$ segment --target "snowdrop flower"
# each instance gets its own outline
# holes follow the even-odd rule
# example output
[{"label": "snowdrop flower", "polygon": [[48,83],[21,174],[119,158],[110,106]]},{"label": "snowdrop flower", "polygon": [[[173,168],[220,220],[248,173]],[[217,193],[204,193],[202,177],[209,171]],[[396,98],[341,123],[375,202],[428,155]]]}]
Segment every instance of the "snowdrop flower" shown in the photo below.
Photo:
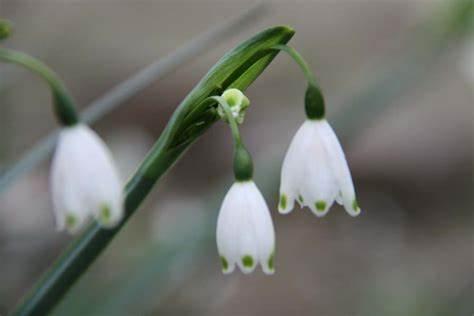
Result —
[{"label": "snowdrop flower", "polygon": [[246,274],[252,272],[259,262],[265,274],[274,274],[275,233],[269,209],[262,195],[252,179],[253,175],[253,164],[251,156],[242,143],[238,127],[239,117],[249,105],[249,101],[241,91],[236,89],[229,89],[224,92],[221,97],[212,97],[219,105],[221,118],[228,122],[234,141],[234,174],[236,182],[232,186],[225,197],[218,216],[216,234],[217,246],[224,274],[228,274],[234,271],[236,265]]},{"label": "snowdrop flower", "polygon": [[51,175],[52,198],[57,226],[58,230],[66,230],[73,234],[81,229],[91,217],[95,217],[99,224],[105,227],[112,227],[120,221],[123,215],[123,198],[121,181],[110,153],[103,141],[88,126],[81,124],[76,124],[71,126],[67,126],[62,129],[52,164]]},{"label": "snowdrop flower", "polygon": [[252,180],[235,182],[228,192],[222,204],[218,218],[217,227],[217,242],[218,250],[221,260],[223,271],[226,274],[233,272],[236,264],[245,273],[249,273],[253,271],[258,261],[261,266],[265,274],[274,274],[274,258],[275,236],[273,224],[268,207],[262,195],[255,184]]},{"label": "snowdrop flower", "polygon": [[344,206],[345,210],[352,216],[356,216],[361,212],[357,203],[353,184],[348,165],[342,148],[333,130],[324,117],[324,102],[319,91],[310,91],[310,85],[306,97],[306,111],[308,119],[303,124],[294,137],[288,150],[282,166],[280,192],[279,212],[285,214],[290,212],[294,207],[295,199],[301,207],[308,206],[316,216],[324,216],[335,201]]}]

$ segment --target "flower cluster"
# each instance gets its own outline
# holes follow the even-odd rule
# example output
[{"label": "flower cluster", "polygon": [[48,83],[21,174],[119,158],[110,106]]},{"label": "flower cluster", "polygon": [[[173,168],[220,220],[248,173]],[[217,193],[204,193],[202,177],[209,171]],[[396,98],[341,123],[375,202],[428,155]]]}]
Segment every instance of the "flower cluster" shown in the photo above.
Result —
[{"label": "flower cluster", "polygon": [[[344,206],[349,215],[355,216],[360,213],[349,169],[341,146],[333,130],[324,117],[324,101],[318,87],[309,85],[306,95],[306,110],[307,118],[294,137],[287,152],[282,168],[279,207],[279,212],[285,214],[292,210],[296,201],[303,207],[308,206],[317,217],[324,216],[335,201]],[[248,100],[239,90],[225,91],[219,100],[221,104],[219,113],[231,126],[236,143],[234,161],[234,172],[236,180],[226,195],[220,209],[217,222],[217,246],[224,274],[233,272],[236,265],[246,274],[252,272],[259,263],[264,273],[274,274],[275,236],[273,224],[269,209],[262,195],[252,179],[252,161],[250,155],[243,146],[237,130],[237,117],[243,116],[244,111],[240,112],[242,100]]]}]

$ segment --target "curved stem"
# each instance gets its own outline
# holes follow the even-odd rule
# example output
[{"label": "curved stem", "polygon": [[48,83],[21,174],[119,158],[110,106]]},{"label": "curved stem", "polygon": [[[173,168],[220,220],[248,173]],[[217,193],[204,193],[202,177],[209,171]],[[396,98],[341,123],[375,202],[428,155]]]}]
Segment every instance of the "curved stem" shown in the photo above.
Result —
[{"label": "curved stem", "polygon": [[57,75],[47,66],[44,63],[37,59],[24,53],[3,48],[0,48],[0,61],[17,64],[41,76],[49,85],[52,91],[54,102],[54,109],[57,117],[61,124],[66,125],[72,125],[78,122],[78,117],[73,100]]},{"label": "curved stem", "polygon": [[313,120],[317,120],[324,119],[325,115],[325,104],[324,97],[320,88],[313,73],[304,59],[295,49],[287,45],[283,44],[279,44],[272,46],[271,50],[272,49],[286,52],[299,66],[302,70],[308,82],[308,86],[306,90],[305,97],[305,110],[307,119]]},{"label": "curved stem", "polygon": [[294,48],[287,45],[276,45],[271,48],[272,49],[282,51],[283,51],[289,55],[299,66],[303,72],[306,78],[309,83],[315,86],[319,86],[318,85],[316,81],[316,78],[310,68],[306,61],[304,59]]},{"label": "curved stem", "polygon": [[223,110],[229,123],[229,124],[234,141],[236,146],[242,144],[240,134],[237,123],[228,104],[224,98],[217,96],[213,96],[208,99],[211,99],[217,102],[218,104]]}]

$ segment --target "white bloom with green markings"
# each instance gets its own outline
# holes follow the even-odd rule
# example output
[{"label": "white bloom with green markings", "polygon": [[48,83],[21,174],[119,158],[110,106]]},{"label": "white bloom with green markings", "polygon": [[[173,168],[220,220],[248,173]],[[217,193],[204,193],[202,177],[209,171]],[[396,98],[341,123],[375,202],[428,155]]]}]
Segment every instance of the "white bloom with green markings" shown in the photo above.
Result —
[{"label": "white bloom with green markings", "polygon": [[218,250],[221,260],[223,272],[226,274],[233,272],[236,264],[241,269],[243,273],[251,273],[259,262],[264,273],[269,274],[274,274],[274,260],[275,236],[273,224],[268,207],[260,191],[252,180],[235,182],[226,195],[223,202],[219,213],[217,225],[217,244]]},{"label": "white bloom with green markings", "polygon": [[122,185],[114,162],[108,148],[95,132],[85,125],[77,124],[62,129],[52,163],[51,180],[52,198],[57,226],[58,230],[66,230],[71,233],[75,233],[85,226],[90,218],[95,217],[100,225],[108,228],[113,227],[123,218],[123,200]]},{"label": "white bloom with green markings", "polygon": [[349,168],[342,148],[332,128],[325,119],[307,119],[297,132],[292,141],[288,150],[282,166],[280,190],[279,212],[285,214],[291,212],[296,201],[303,207],[308,206],[313,213],[319,217],[324,216],[335,201],[344,206],[345,210],[352,216],[357,216],[361,211],[357,203],[355,192]]}]

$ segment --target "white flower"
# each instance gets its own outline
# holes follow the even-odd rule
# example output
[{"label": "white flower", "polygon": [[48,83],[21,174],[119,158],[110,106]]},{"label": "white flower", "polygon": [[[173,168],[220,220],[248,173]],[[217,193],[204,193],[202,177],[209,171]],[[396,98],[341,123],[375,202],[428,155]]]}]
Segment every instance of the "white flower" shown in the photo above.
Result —
[{"label": "white flower", "polygon": [[273,225],[269,210],[265,201],[262,195],[252,180],[234,183],[226,195],[220,210],[217,225],[217,245],[224,273],[227,274],[233,272],[236,263],[244,273],[249,273],[253,271],[258,261],[266,274],[274,274],[274,258],[275,236]]},{"label": "white flower", "polygon": [[90,217],[94,216],[102,226],[112,227],[120,221],[123,215],[123,197],[121,181],[110,153],[103,141],[88,127],[82,124],[63,128],[60,134],[58,143],[52,164],[51,179],[52,197],[57,226],[58,230],[67,230],[71,233],[75,233],[85,225]]},{"label": "white flower", "polygon": [[307,206],[318,216],[324,216],[332,205],[335,200],[342,205],[350,215],[357,216],[360,212],[357,202],[351,176],[343,150],[333,130],[325,119],[319,120],[306,120],[295,135],[290,145],[282,166],[279,209],[280,213],[289,213],[293,208],[296,199],[302,207]]}]

